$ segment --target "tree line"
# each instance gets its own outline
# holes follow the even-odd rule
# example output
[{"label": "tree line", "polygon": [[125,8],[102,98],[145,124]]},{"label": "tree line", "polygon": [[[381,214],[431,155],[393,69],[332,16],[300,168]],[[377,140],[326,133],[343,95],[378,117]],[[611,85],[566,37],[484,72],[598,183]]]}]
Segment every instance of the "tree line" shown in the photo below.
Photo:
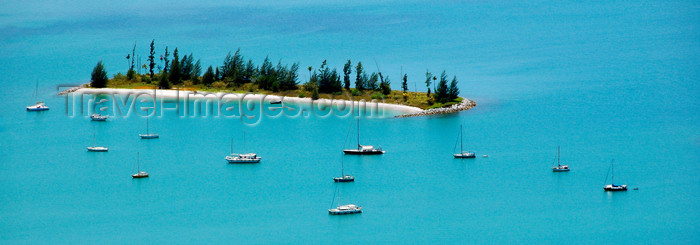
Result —
[{"label": "tree line", "polygon": [[[284,64],[279,60],[275,66],[267,56],[260,65],[256,65],[252,59],[245,59],[239,49],[225,57],[221,66],[208,66],[203,74],[200,59],[195,60],[192,53],[179,57],[179,51],[177,46],[173,51],[171,60],[168,47],[166,46],[160,60],[156,60],[155,40],[151,41],[147,60],[148,64],[141,67],[149,72],[145,74],[139,74],[136,69],[134,60],[136,44],[128,56],[129,66],[126,79],[133,80],[137,75],[142,76],[144,82],[157,84],[159,88],[164,89],[187,82],[195,85],[214,86],[220,88],[236,88],[249,83],[257,85],[259,89],[267,90],[275,92],[299,89],[299,63]],[[375,91],[387,96],[391,91],[391,83],[390,78],[379,71],[368,73],[360,61],[355,66],[350,59],[344,65],[341,73],[335,68],[329,67],[325,59],[317,70],[309,65],[309,80],[302,86],[304,90],[311,92],[317,97],[319,92],[324,93],[342,94],[343,90],[350,91],[353,95],[360,94],[364,91]],[[439,81],[430,72],[426,72],[426,83],[428,99],[443,103],[455,100],[459,97],[458,81],[454,75],[448,86],[448,76],[443,70]],[[108,78],[103,64],[101,60],[94,68],[91,79],[91,87],[107,87]],[[405,98],[408,91],[408,76],[403,73],[401,87]],[[354,71],[354,89],[351,89],[352,77]],[[431,83],[434,89],[431,92]]]}]

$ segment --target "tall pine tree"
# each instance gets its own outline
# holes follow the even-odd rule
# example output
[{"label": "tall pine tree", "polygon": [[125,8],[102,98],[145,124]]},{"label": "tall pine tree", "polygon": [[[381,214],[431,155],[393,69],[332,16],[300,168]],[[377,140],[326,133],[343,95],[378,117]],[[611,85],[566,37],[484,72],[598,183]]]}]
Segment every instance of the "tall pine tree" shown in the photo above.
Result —
[{"label": "tall pine tree", "polygon": [[444,103],[448,102],[449,98],[448,94],[449,90],[447,83],[447,76],[445,71],[443,71],[440,76],[440,79],[438,87],[436,89],[435,93],[436,101],[441,102],[439,103]]},{"label": "tall pine tree", "polygon": [[406,93],[408,90],[407,78],[407,74],[404,74],[402,83],[402,87],[403,93]]},{"label": "tall pine tree", "polygon": [[179,58],[178,54],[178,50],[176,47],[173,53],[173,59],[171,63],[168,79],[171,84],[174,85],[180,84],[182,80],[182,76]]},{"label": "tall pine tree", "polygon": [[355,69],[356,75],[355,88],[361,91],[365,89],[364,87],[365,83],[364,79],[364,73],[362,65],[361,61],[360,63],[359,61]]},{"label": "tall pine tree", "polygon": [[344,77],[343,76],[344,84],[344,88],[347,90],[351,89],[350,88],[350,75],[352,71],[352,63],[350,59],[349,58],[346,64],[345,64],[343,69]]},{"label": "tall pine tree", "polygon": [[148,58],[149,63],[148,67],[149,65],[150,78],[152,79],[154,75],[155,61],[154,62],[155,54],[154,39],[153,39],[150,45],[150,50]]},{"label": "tall pine tree", "polygon": [[449,100],[454,100],[458,98],[460,92],[458,87],[457,86],[458,81],[457,80],[456,76],[454,76],[450,84],[449,89],[449,93],[448,91],[449,96]]},{"label": "tall pine tree", "polygon": [[213,66],[209,66],[206,71],[202,77],[202,83],[207,86],[209,86],[214,82],[215,78],[214,69],[211,67]]}]

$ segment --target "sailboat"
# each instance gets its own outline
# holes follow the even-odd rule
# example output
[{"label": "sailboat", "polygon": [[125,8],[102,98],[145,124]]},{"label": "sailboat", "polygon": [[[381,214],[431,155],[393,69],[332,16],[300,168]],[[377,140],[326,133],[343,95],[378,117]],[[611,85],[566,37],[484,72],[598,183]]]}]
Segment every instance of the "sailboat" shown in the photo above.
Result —
[{"label": "sailboat", "polygon": [[157,134],[153,134],[149,132],[149,116],[146,117],[147,121],[147,133],[145,134],[140,134],[138,135],[142,138],[140,139],[150,139],[159,138],[159,135]]},{"label": "sailboat", "polygon": [[341,155],[341,177],[335,177],[333,178],[334,182],[354,182],[355,178],[354,176],[344,174],[344,159]]},{"label": "sailboat", "polygon": [[468,151],[464,151],[463,148],[463,137],[462,132],[463,134],[462,125],[460,125],[460,131],[459,135],[460,143],[460,149],[459,153],[453,153],[454,158],[475,158],[475,152]]},{"label": "sailboat", "polygon": [[137,173],[132,175],[132,178],[145,178],[149,177],[149,173],[148,173],[144,171],[140,171],[140,164],[139,159],[139,155],[137,152]]},{"label": "sailboat", "polygon": [[362,145],[360,144],[359,123],[359,117],[358,115],[357,124],[357,148],[355,149],[345,149],[342,151],[346,154],[355,155],[373,155],[382,154],[386,152],[382,150],[381,145],[380,147],[375,149],[374,146],[368,145]]},{"label": "sailboat", "polygon": [[92,119],[90,120],[97,121],[107,121],[105,120],[109,117],[106,115],[102,115],[98,113],[93,113],[95,114],[92,114],[90,118]]},{"label": "sailboat", "polygon": [[107,152],[109,148],[101,146],[97,146],[96,141],[96,134],[97,133],[93,132],[93,146],[88,146],[87,149],[88,151],[95,152]]},{"label": "sailboat", "polygon": [[560,148],[558,145],[557,158],[557,166],[553,167],[552,170],[554,172],[565,172],[570,170],[568,166],[569,165],[561,165],[560,162]]},{"label": "sailboat", "polygon": [[[257,154],[255,153],[245,153],[241,154],[237,153],[233,153],[233,139],[231,139],[231,151],[230,155],[226,156],[225,159],[228,163],[258,163],[261,161],[261,157],[257,156]],[[244,151],[245,149],[245,143],[246,141],[245,132],[243,133],[244,137]]]},{"label": "sailboat", "polygon": [[[627,189],[627,185],[615,185],[614,182],[614,160],[612,160],[610,170],[611,168],[610,174],[611,172],[611,184],[609,185],[605,185],[604,188],[605,191],[626,191]],[[606,183],[607,181],[607,174],[606,176]]]},{"label": "sailboat", "polygon": [[[27,106],[26,109],[28,111],[40,111],[49,110],[49,107],[45,105],[45,103],[41,101],[38,101],[34,104],[36,105]],[[38,82],[37,80],[35,91],[34,99],[36,100],[38,96]]]},{"label": "sailboat", "polygon": [[[331,204],[331,208],[328,210],[329,214],[334,215],[339,215],[350,214],[361,213],[362,211],[362,207],[354,204],[350,204],[340,205],[335,208],[332,208],[335,200],[335,198],[334,198]],[[336,187],[336,192],[338,193],[337,198],[338,196],[338,203],[340,203],[340,192],[337,186]]]}]

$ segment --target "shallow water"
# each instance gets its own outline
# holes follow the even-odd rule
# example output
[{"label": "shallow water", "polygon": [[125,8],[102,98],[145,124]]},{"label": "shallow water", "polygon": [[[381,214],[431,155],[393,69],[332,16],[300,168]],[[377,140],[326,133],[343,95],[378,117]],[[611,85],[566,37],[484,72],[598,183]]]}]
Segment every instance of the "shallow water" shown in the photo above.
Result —
[{"label": "shallow water", "polygon": [[[700,56],[698,28],[699,4],[693,1],[625,1],[612,3],[520,2],[356,3],[346,6],[339,2],[230,4],[213,2],[190,6],[173,6],[155,2],[144,5],[128,2],[104,6],[93,2],[65,5],[32,1],[0,9],[0,102],[0,143],[0,242],[5,243],[115,243],[129,239],[166,243],[319,243],[336,241],[410,243],[696,243],[700,238],[699,190],[700,130],[698,66]],[[380,145],[388,152],[380,156],[344,156],[345,171],[357,177],[354,183],[335,184],[331,178],[340,174],[341,149],[355,145],[355,120],[349,117],[260,117],[258,124],[225,117],[180,117],[170,114],[149,120],[151,131],[161,134],[158,140],[140,140],[137,134],[145,132],[145,118],[135,116],[111,118],[105,123],[92,122],[86,117],[66,117],[66,97],[55,96],[57,86],[85,83],[96,61],[103,60],[110,75],[128,68],[124,58],[135,42],[143,60],[152,37],[162,52],[165,44],[202,59],[204,65],[220,65],[226,53],[240,47],[244,55],[260,63],[265,57],[317,67],[324,59],[340,69],[346,59],[361,60],[368,70],[389,74],[397,90],[401,71],[408,73],[410,88],[424,90],[425,69],[438,73],[443,69],[459,78],[462,95],[477,102],[477,108],[452,115],[410,118],[362,118],[360,143]],[[235,151],[256,151],[264,160],[258,165],[229,165],[224,160],[233,136]],[[342,193],[341,200],[363,206],[363,214],[348,216],[327,215],[337,185]],[[489,158],[457,160],[451,156],[461,123],[465,128],[465,147]],[[602,189],[611,160],[615,159],[615,184],[629,184],[628,192],[606,193]],[[23,110],[36,100],[31,96],[38,80],[40,96],[52,109],[34,114]],[[560,144],[562,161],[573,169],[567,173],[552,173],[550,167]],[[94,131],[109,153],[87,153],[85,147],[92,144]],[[138,151],[142,168],[152,174],[149,179],[132,180]],[[308,77],[302,68],[300,78]]]}]

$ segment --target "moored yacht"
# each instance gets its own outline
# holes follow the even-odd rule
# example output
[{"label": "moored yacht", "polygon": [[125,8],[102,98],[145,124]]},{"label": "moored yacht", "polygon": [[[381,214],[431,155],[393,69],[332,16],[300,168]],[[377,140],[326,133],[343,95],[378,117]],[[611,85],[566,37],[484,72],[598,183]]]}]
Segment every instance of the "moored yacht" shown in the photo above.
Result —
[{"label": "moored yacht", "polygon": [[455,153],[454,152],[453,157],[458,158],[475,158],[475,152],[467,151],[463,151],[460,153]]},{"label": "moored yacht", "polygon": [[258,163],[261,161],[261,157],[258,156],[254,153],[239,154],[235,153],[231,153],[231,154],[225,157],[226,161],[229,163]]},{"label": "moored yacht", "polygon": [[554,166],[552,169],[553,172],[566,172],[570,170],[568,166],[569,165],[561,165],[560,162],[560,147],[558,147],[557,156],[557,166]]},{"label": "moored yacht", "polygon": [[26,110],[29,111],[38,111],[49,110],[49,107],[45,105],[45,103],[40,101],[35,104],[36,105],[28,106],[27,105]]},{"label": "moored yacht", "polygon": [[105,120],[109,117],[107,115],[93,114],[90,116],[91,120],[96,121],[107,121]]},{"label": "moored yacht", "polygon": [[336,182],[353,182],[355,180],[354,176],[348,175],[344,175],[341,177],[335,177],[332,179]]},{"label": "moored yacht", "polygon": [[374,146],[368,145],[359,145],[359,143],[357,149],[345,149],[342,151],[346,154],[353,155],[373,155],[386,153],[383,151],[381,147],[375,149]]},{"label": "moored yacht", "polygon": [[[228,163],[258,163],[261,161],[261,157],[257,156],[257,154],[255,153],[244,153],[246,154],[233,153],[233,139],[231,139],[231,151],[230,155],[226,156],[225,159]],[[244,131],[244,148],[245,150],[246,137]]]},{"label": "moored yacht", "polygon": [[[45,103],[41,101],[39,101],[34,104],[35,105],[27,106],[26,109],[28,111],[40,111],[49,110],[49,107],[45,105]],[[35,90],[34,99],[37,99],[38,95],[38,81],[37,81]]]},{"label": "moored yacht", "polygon": [[[605,185],[604,187],[604,191],[626,191],[627,189],[627,185],[623,184],[624,185],[615,185],[614,182],[614,161],[615,160],[611,161],[610,174],[611,172],[611,184],[609,185]],[[606,183],[607,181],[607,175],[606,177]]]},{"label": "moored yacht", "polygon": [[453,153],[453,157],[456,158],[475,158],[475,152],[469,151],[464,151],[463,148],[463,137],[462,132],[463,134],[462,125],[460,125],[460,132],[459,136],[460,142],[460,149],[459,153]]},{"label": "moored yacht", "polygon": [[329,214],[334,215],[339,215],[350,214],[361,213],[362,211],[362,207],[355,204],[350,204],[340,205],[335,208],[333,208],[332,209],[334,203],[336,203],[336,196],[338,205],[340,202],[341,193],[339,187],[341,185],[336,185],[336,189],[334,194],[334,198],[332,199],[331,208],[329,209],[328,210]]},{"label": "moored yacht", "polygon": [[93,152],[107,152],[108,150],[108,148],[107,147],[97,146],[91,146],[86,148],[88,149],[86,150]]},{"label": "moored yacht", "polygon": [[149,132],[149,122],[148,117],[149,119],[148,115],[146,118],[147,122],[147,130],[146,134],[139,134],[139,135],[141,139],[152,139],[159,138],[159,136],[158,134],[154,134]]},{"label": "moored yacht", "polygon": [[362,145],[360,144],[359,123],[359,117],[358,115],[357,126],[357,148],[355,149],[345,149],[342,151],[346,154],[353,155],[376,155],[385,153],[380,146],[378,148],[374,148],[374,146],[370,145]]},{"label": "moored yacht", "polygon": [[354,204],[349,204],[345,205],[342,205],[335,208],[331,209],[328,210],[329,214],[336,215],[350,214],[361,213],[362,211],[362,207]]},{"label": "moored yacht", "polygon": [[101,146],[97,146],[96,141],[96,133],[94,129],[93,130],[93,146],[88,146],[87,149],[88,151],[95,152],[107,152],[109,148]]},{"label": "moored yacht", "polygon": [[145,178],[149,177],[149,173],[148,173],[144,171],[140,171],[140,169],[139,156],[137,152],[137,173],[132,175],[132,178]]}]

